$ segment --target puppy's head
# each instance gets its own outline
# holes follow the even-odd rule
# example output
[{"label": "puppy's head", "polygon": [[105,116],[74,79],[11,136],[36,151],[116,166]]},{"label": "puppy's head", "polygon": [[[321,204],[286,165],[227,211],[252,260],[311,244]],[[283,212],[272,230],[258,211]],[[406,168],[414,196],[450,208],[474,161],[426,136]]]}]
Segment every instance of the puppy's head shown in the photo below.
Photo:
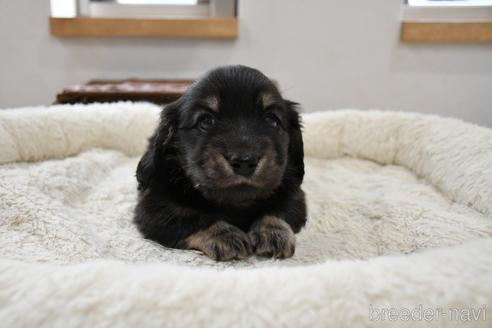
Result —
[{"label": "puppy's head", "polygon": [[192,183],[193,187],[201,192],[205,198],[221,203],[238,206],[246,205],[255,200],[267,197],[287,181],[299,185],[304,174],[302,142],[299,117],[295,109],[295,104],[282,98],[274,84],[260,72],[254,69],[242,66],[229,66],[213,70],[200,79],[177,101],[164,109],[154,144],[161,154],[168,152],[174,155],[182,170]]}]

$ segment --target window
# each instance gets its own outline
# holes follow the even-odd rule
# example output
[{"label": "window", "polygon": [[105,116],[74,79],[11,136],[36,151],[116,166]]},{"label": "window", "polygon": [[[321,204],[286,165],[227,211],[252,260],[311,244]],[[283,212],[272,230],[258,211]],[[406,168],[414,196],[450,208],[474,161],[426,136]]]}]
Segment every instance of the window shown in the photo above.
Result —
[{"label": "window", "polygon": [[492,6],[492,0],[408,0],[407,3],[411,6],[424,6],[445,7],[459,7],[482,6]]},{"label": "window", "polygon": [[[204,2],[203,1],[195,0],[110,0],[104,2],[108,2],[116,2],[122,4],[138,4],[143,5],[147,4],[166,5],[197,5],[199,1],[200,2]],[[92,2],[97,2],[97,0],[89,0]],[[105,1],[103,0],[98,2],[103,2]]]},{"label": "window", "polygon": [[235,17],[236,3],[232,0],[51,0],[51,17],[95,17],[118,18],[196,18],[219,17]]},{"label": "window", "polygon": [[421,20],[434,21],[442,21],[447,22],[458,21],[462,22],[467,21],[479,21],[492,20],[492,0],[408,0],[408,4],[404,6],[403,15],[403,21],[416,21]]}]

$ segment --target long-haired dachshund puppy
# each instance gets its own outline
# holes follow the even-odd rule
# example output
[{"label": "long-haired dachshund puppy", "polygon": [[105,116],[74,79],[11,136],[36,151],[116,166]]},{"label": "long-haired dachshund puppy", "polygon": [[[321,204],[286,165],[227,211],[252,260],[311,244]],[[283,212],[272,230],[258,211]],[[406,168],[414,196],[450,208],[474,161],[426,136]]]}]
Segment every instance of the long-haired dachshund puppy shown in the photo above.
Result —
[{"label": "long-haired dachshund puppy", "polygon": [[148,148],[138,164],[137,173],[139,195],[134,220],[143,236],[167,247],[199,250],[215,260],[243,259],[252,254],[266,257],[283,258],[291,257],[295,250],[295,235],[306,223],[306,211],[304,194],[300,187],[304,176],[303,145],[300,120],[295,103],[283,99],[276,87],[267,77],[257,70],[243,66],[228,66],[212,70],[192,85],[181,98],[165,107],[161,114],[160,124],[149,141]]}]

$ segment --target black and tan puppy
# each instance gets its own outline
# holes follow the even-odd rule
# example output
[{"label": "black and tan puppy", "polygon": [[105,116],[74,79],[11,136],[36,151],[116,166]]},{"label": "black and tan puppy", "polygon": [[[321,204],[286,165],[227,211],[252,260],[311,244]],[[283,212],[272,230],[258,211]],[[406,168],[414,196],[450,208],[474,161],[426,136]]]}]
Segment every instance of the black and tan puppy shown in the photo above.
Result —
[{"label": "black and tan puppy", "polygon": [[295,108],[296,104],[282,98],[274,84],[258,70],[242,66],[231,66],[215,69],[196,82],[180,99],[169,105],[162,111],[160,123],[137,167],[139,198],[134,220],[144,237],[168,247],[199,250],[215,260],[243,259],[253,253],[260,256],[280,258],[292,257],[295,250],[295,234],[303,227],[306,221],[306,210],[303,192],[300,188],[304,174],[303,145],[299,115]]}]

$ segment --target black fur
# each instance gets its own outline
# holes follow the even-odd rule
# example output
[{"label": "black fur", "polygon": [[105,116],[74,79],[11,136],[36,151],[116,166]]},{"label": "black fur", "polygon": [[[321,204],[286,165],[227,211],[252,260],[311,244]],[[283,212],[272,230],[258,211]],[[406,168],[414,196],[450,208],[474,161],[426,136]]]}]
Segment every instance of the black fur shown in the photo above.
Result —
[{"label": "black fur", "polygon": [[[165,107],[161,114],[161,120],[137,168],[137,174],[139,197],[134,220],[144,237],[156,241],[165,246],[176,248],[192,248],[190,240],[199,232],[201,237],[204,231],[219,221],[235,226],[247,234],[254,223],[267,216],[274,216],[288,223],[295,234],[304,226],[306,219],[306,210],[303,192],[300,187],[304,176],[303,147],[300,118],[296,108],[297,104],[282,98],[274,84],[259,71],[243,66],[229,66],[213,70],[199,80],[177,101]],[[255,168],[255,161],[262,159]],[[219,253],[216,259],[222,259]],[[233,254],[226,259],[234,258]]]}]

